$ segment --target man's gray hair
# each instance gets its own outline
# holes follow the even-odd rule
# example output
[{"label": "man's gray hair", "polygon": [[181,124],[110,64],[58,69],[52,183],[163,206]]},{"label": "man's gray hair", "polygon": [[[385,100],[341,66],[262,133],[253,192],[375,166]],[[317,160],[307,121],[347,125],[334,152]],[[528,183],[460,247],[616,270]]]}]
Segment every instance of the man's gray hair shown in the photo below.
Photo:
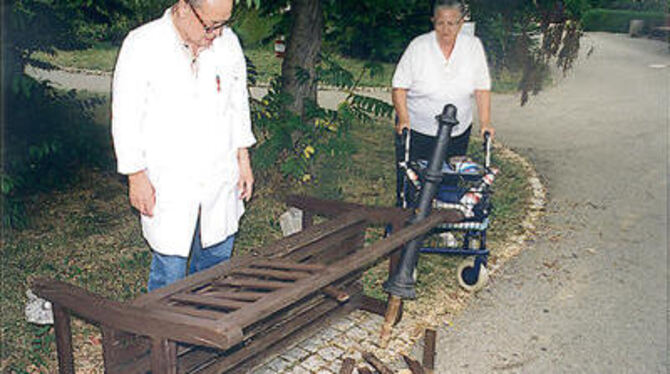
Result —
[{"label": "man's gray hair", "polygon": [[439,9],[453,9],[459,11],[462,16],[465,16],[466,8],[464,3],[460,0],[435,0],[433,4],[433,15],[434,17]]}]

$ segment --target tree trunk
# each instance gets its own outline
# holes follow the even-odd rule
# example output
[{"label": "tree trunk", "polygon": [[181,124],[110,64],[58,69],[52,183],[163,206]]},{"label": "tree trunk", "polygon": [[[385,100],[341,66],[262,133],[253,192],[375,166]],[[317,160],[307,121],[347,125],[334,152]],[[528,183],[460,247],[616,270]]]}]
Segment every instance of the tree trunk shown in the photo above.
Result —
[{"label": "tree trunk", "polygon": [[292,0],[291,5],[291,11],[293,20],[282,67],[282,87],[284,92],[292,96],[292,100],[286,105],[288,110],[299,115],[304,118],[305,102],[310,101],[316,102],[317,94],[316,65],[321,46],[323,19],[321,0]]}]

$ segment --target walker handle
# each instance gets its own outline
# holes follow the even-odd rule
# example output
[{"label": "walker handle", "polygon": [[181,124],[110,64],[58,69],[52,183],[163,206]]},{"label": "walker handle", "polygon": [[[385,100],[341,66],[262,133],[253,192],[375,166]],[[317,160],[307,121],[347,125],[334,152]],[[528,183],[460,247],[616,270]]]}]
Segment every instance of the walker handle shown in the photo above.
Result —
[{"label": "walker handle", "polygon": [[483,135],[484,139],[483,146],[485,154],[485,166],[487,169],[490,167],[491,149],[491,134],[489,131],[485,131]]},{"label": "walker handle", "polygon": [[410,154],[410,140],[409,129],[407,128],[403,128],[401,134],[401,138],[403,142],[404,146],[404,160],[407,164],[409,162]]}]

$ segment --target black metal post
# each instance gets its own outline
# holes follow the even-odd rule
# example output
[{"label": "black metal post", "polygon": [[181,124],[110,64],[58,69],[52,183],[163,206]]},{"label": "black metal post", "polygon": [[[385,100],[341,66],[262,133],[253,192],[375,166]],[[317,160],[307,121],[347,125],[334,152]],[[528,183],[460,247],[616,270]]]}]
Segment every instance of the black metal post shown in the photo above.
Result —
[{"label": "black metal post", "polygon": [[[432,202],[442,178],[442,165],[449,147],[452,128],[460,123],[456,120],[457,108],[451,104],[447,104],[440,115],[436,116],[438,123],[438,130],[436,146],[426,173],[426,182],[421,192],[418,206],[412,219],[412,223],[421,222],[431,213]],[[383,285],[384,290],[392,295],[407,299],[414,299],[416,295],[414,287],[415,282],[413,273],[418,261],[419,250],[424,236],[413,239],[403,249],[398,266]]]}]

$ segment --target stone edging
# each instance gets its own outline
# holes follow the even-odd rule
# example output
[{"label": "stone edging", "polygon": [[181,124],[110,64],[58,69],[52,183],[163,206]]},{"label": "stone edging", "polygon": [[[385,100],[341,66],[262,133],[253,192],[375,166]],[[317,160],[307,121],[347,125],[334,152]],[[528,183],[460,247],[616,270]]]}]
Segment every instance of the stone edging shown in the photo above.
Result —
[{"label": "stone edging", "polygon": [[[522,233],[508,237],[501,248],[495,248],[495,263],[489,262],[487,268],[492,276],[496,274],[503,264],[520,253],[524,247],[524,243],[533,238],[539,219],[543,216],[547,201],[547,191],[533,165],[527,159],[508,148],[501,146],[495,146],[496,150],[500,156],[521,165],[526,174],[526,178],[532,191],[531,195],[527,202],[525,219],[520,225],[523,229]],[[452,313],[447,314],[436,312],[436,308],[428,306],[427,310],[420,308],[419,313],[406,313],[399,325],[394,328],[394,335],[388,349],[382,350],[376,345],[369,347],[381,359],[386,362],[392,362],[397,361],[400,353],[410,354],[412,348],[421,338],[426,328],[435,328],[443,324],[450,325],[451,321],[447,318],[459,312],[466,306],[471,294],[459,288],[456,292],[449,295],[438,295],[438,301],[443,296],[458,304],[459,308]],[[433,307],[435,303],[430,303]]]}]

